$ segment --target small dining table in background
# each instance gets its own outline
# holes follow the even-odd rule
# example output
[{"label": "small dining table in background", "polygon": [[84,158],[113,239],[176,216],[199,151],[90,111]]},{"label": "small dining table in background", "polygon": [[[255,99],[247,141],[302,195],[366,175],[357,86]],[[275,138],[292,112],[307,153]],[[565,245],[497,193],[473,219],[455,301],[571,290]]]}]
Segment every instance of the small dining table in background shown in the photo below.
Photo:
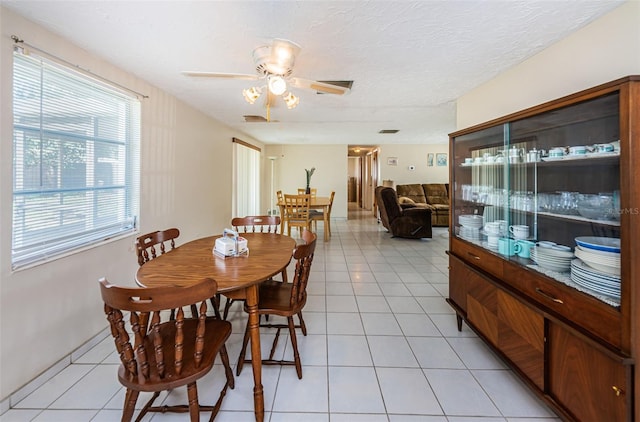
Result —
[{"label": "small dining table in background", "polygon": [[[317,197],[311,197],[311,201],[309,207],[311,209],[318,210],[322,210],[323,214],[324,230],[324,242],[328,241],[330,236],[328,228],[328,222],[330,218],[331,198],[327,197],[315,196]],[[285,211],[285,204],[282,202],[278,202],[281,217],[281,224],[280,233],[284,233],[285,221],[284,215]]]},{"label": "small dining table in background", "polygon": [[259,326],[259,318],[257,313],[258,297],[258,284],[283,271],[290,262],[296,242],[292,237],[271,233],[243,233],[242,237],[247,239],[249,252],[247,255],[223,258],[214,254],[213,249],[217,236],[202,238],[184,244],[147,262],[138,269],[136,276],[136,282],[143,287],[176,286],[183,286],[195,283],[207,277],[216,280],[219,292],[230,298],[246,300],[251,341],[251,350],[254,381],[254,408],[256,421],[264,421],[264,395],[260,372],[262,367]]}]

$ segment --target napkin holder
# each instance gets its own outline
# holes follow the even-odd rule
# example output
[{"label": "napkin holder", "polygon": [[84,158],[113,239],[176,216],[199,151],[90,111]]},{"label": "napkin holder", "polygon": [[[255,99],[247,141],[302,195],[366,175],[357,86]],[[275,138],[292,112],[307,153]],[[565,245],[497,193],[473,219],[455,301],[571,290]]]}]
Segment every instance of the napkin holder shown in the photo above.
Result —
[{"label": "napkin holder", "polygon": [[230,257],[239,256],[244,254],[248,254],[247,240],[243,237],[239,236],[238,232],[230,229],[224,229],[222,237],[216,239],[213,252],[216,255],[223,257]]}]

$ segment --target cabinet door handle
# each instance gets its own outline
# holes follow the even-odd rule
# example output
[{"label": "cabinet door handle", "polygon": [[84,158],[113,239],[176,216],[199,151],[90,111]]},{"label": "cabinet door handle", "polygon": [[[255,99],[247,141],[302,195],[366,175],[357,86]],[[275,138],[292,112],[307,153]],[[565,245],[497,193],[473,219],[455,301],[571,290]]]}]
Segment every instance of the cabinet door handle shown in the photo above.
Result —
[{"label": "cabinet door handle", "polygon": [[541,288],[536,288],[535,291],[539,294],[552,301],[556,303],[563,304],[564,302],[560,299],[556,298],[540,289]]},{"label": "cabinet door handle", "polygon": [[470,252],[467,252],[467,254],[471,257],[476,260],[480,260],[480,257]]},{"label": "cabinet door handle", "polygon": [[618,397],[624,395],[624,390],[623,390],[616,386],[612,386],[613,391],[614,391],[616,396]]}]

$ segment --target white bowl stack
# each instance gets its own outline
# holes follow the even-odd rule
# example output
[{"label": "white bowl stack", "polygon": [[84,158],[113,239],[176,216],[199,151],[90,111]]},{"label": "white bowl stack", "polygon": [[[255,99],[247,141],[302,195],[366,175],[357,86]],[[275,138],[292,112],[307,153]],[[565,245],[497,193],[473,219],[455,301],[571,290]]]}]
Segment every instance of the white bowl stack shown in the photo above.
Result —
[{"label": "white bowl stack", "polygon": [[605,296],[616,299],[620,299],[620,269],[621,265],[620,252],[620,239],[604,237],[580,237],[575,239],[577,244],[575,252],[577,259],[572,262],[571,269],[571,278],[575,283]]},{"label": "white bowl stack", "polygon": [[460,215],[458,219],[460,225],[460,229],[459,234],[463,239],[470,240],[480,240],[480,231],[483,226],[483,217],[480,215]]}]

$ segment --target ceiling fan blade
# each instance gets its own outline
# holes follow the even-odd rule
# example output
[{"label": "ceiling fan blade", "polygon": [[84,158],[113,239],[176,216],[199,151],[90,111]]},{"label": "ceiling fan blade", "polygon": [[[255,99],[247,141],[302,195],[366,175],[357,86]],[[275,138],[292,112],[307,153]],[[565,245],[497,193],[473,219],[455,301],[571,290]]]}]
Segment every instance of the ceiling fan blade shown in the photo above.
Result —
[{"label": "ceiling fan blade", "polygon": [[339,95],[343,95],[349,93],[350,89],[345,87],[328,83],[322,82],[293,77],[289,79],[289,82],[292,86],[300,88],[307,88],[315,90],[322,93]]},{"label": "ceiling fan blade", "polygon": [[257,75],[244,74],[226,73],[212,72],[190,71],[183,71],[182,74],[188,76],[197,77],[201,77],[222,78],[229,79],[252,80],[258,80],[260,77]]},{"label": "ceiling fan blade", "polygon": [[244,115],[245,122],[249,123],[260,122],[268,122],[266,118],[262,116],[256,115]]}]

